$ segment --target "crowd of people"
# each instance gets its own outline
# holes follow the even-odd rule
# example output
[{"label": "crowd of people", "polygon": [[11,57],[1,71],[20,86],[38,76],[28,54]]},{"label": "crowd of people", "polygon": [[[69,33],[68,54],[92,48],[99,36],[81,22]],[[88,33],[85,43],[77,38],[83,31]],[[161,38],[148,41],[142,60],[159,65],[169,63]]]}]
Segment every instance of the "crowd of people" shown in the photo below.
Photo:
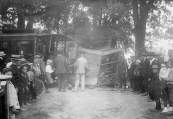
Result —
[{"label": "crowd of people", "polygon": [[[35,55],[32,62],[27,61],[24,57],[18,58],[11,56],[9,62],[4,63],[3,57],[5,56],[4,52],[0,50],[0,72],[4,75],[10,75],[12,76],[11,80],[7,82],[9,85],[9,100],[10,98],[9,104],[11,119],[15,119],[15,114],[17,114],[19,110],[22,111],[26,111],[26,108],[38,99],[36,87],[37,82],[40,78],[44,84],[46,89],[45,93],[50,93],[49,88],[53,82],[58,82],[58,92],[66,92],[66,85],[70,78],[71,74],[76,74],[76,80],[74,86],[74,92],[78,91],[79,82],[81,81],[81,91],[83,92],[85,89],[85,75],[87,70],[89,70],[87,61],[84,57],[84,52],[81,52],[79,57],[75,59],[76,58],[69,57],[69,55],[64,56],[62,51],[58,51],[57,56],[53,57],[49,57],[49,58],[45,60],[44,55],[40,54]],[[170,58],[169,61],[162,62],[159,58],[159,56],[154,54],[141,53],[139,56],[132,56],[128,62],[128,64],[123,54],[124,53],[120,53],[117,68],[119,83],[118,87],[122,89],[122,90],[126,90],[127,86],[126,87],[127,77],[129,79],[132,91],[136,94],[142,94],[142,96],[148,96],[148,102],[156,101],[156,110],[162,110],[161,106],[163,102],[164,108],[162,113],[173,112],[173,58]],[[7,84],[1,81],[0,86]]]},{"label": "crowd of people", "polygon": [[80,55],[77,60],[73,59],[71,59],[68,54],[64,56],[62,51],[58,51],[58,52],[57,56],[48,58],[45,63],[44,55],[42,54],[38,54],[34,56],[33,61],[32,63],[27,61],[24,57],[20,58],[15,57],[11,56],[9,62],[5,63],[4,64],[3,59],[5,55],[3,51],[0,51],[0,68],[1,68],[0,72],[3,73],[0,75],[11,75],[12,77],[10,81],[6,82],[0,81],[0,84],[1,88],[8,83],[9,85],[9,99],[10,119],[15,119],[16,114],[21,111],[26,111],[27,106],[31,105],[34,101],[35,103],[40,97],[37,96],[37,87],[36,89],[37,82],[40,78],[42,80],[44,84],[46,89],[45,93],[51,93],[48,88],[54,83],[52,82],[57,82],[58,84],[58,88],[59,92],[66,92],[66,87],[69,76],[72,73],[76,74],[76,80],[75,85],[74,92],[78,91],[79,80],[80,81],[81,79],[82,84],[81,88],[81,92],[85,90],[85,72],[88,68],[88,64],[86,59],[84,57],[84,52],[81,52]]},{"label": "crowd of people", "polygon": [[161,110],[162,109],[161,106],[163,102],[164,110],[163,108],[162,113],[166,113],[171,112],[173,111],[173,58],[170,58],[169,61],[163,61],[159,60],[159,56],[153,53],[149,55],[146,54],[148,53],[141,53],[138,57],[132,56],[130,59],[130,61],[128,69],[128,75],[131,86],[133,92],[137,94],[142,94],[142,96],[148,96],[148,102],[156,101],[156,105],[155,109],[157,110]]}]

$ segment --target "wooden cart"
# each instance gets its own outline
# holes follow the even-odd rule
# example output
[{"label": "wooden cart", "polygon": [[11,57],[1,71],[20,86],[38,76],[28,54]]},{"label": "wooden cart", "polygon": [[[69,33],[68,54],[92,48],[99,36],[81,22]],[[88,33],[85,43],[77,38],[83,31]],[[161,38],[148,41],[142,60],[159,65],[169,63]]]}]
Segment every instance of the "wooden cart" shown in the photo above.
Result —
[{"label": "wooden cart", "polygon": [[86,85],[112,85],[115,81],[115,76],[117,68],[117,65],[119,57],[119,53],[122,52],[124,53],[124,49],[110,49],[100,50],[84,49],[80,49],[85,52],[85,56],[88,61],[89,66],[90,70],[87,72],[86,77]]}]

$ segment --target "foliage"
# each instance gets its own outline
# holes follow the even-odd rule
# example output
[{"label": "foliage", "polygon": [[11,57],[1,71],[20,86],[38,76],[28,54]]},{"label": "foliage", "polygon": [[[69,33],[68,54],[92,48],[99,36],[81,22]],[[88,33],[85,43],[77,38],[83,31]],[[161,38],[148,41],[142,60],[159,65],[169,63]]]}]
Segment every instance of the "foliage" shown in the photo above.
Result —
[{"label": "foliage", "polygon": [[[32,28],[34,23],[39,22],[47,29],[52,32],[64,34],[74,38],[82,45],[86,47],[92,47],[96,48],[98,47],[102,47],[106,44],[111,40],[112,42],[112,48],[119,43],[126,48],[135,48],[139,52],[145,48],[145,41],[152,38],[153,40],[153,36],[156,36],[155,39],[167,36],[168,38],[172,38],[172,28],[168,25],[172,23],[172,18],[168,17],[170,13],[164,9],[165,5],[160,5],[163,0],[7,0],[1,0],[0,7],[1,18],[0,25],[4,29],[28,28]],[[162,23],[159,19],[168,20],[167,24]],[[160,30],[164,30],[162,28],[167,29],[162,36]],[[165,16],[161,15],[164,10]],[[25,21],[29,22],[26,27]],[[150,31],[145,32],[148,28]],[[135,46],[134,43],[134,37],[135,39]],[[165,1],[171,1],[167,0]]]},{"label": "foliage", "polygon": [[147,44],[148,50],[153,50],[156,45],[161,41],[169,42],[173,37],[172,33],[173,27],[172,25],[173,21],[173,12],[172,7],[173,9],[173,3],[171,2],[168,3],[170,4],[166,4],[165,2],[160,3],[162,4],[157,4],[157,9],[153,10],[149,15],[149,17],[147,23],[146,39],[148,44],[148,46]]}]

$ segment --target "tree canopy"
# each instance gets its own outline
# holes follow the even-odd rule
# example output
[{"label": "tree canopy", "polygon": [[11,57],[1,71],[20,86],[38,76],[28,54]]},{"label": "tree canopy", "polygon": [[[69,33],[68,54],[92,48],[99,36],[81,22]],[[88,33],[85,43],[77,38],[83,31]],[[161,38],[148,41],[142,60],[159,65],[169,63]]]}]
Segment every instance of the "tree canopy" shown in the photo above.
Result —
[{"label": "tree canopy", "polygon": [[[136,49],[136,53],[145,51],[145,42],[154,34],[158,34],[157,29],[164,27],[162,23],[157,19],[160,19],[156,10],[164,11],[169,16],[168,12],[159,5],[166,0],[26,0],[1,0],[0,7],[1,18],[0,23],[1,29],[18,29],[33,28],[33,24],[38,22],[42,24],[45,28],[51,32],[61,33],[72,37],[78,41],[82,45],[89,48],[93,47],[96,48],[102,47],[110,41],[112,45],[110,46],[113,47],[119,45],[123,47],[128,48]],[[171,30],[167,30],[167,36],[171,37]],[[149,32],[145,31],[148,28],[153,29]],[[159,21],[159,26],[157,25]]]}]

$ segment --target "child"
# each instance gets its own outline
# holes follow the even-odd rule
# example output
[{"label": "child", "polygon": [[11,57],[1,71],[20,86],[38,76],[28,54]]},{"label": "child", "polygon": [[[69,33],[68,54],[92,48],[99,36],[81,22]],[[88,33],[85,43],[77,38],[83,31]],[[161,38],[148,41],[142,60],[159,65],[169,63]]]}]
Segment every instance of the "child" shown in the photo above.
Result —
[{"label": "child", "polygon": [[[10,111],[9,115],[10,119],[15,119],[15,113],[17,112],[16,109],[20,109],[18,98],[16,89],[15,88],[11,81],[6,82],[9,84],[8,88],[9,92],[9,96],[8,94],[9,100],[9,107]],[[3,69],[2,73],[5,75],[9,75],[13,76],[13,73],[11,68],[7,68]]]},{"label": "child", "polygon": [[47,88],[46,92],[49,93],[50,93],[48,89],[50,83],[51,85],[53,83],[53,79],[51,77],[51,73],[53,73],[53,71],[51,67],[52,60],[48,59],[47,61],[46,70],[46,76],[47,80],[46,84],[47,82],[47,87],[45,88]]},{"label": "child", "polygon": [[32,65],[31,66],[31,70],[33,73],[34,74],[33,87],[32,95],[33,97],[32,96],[33,101],[36,101],[37,98],[40,98],[38,97],[36,97],[36,93],[37,95],[36,90],[37,92],[36,88],[36,84],[39,79],[41,75],[41,69],[40,71],[39,61],[40,61],[38,57],[37,59],[36,55]]},{"label": "child", "polygon": [[29,94],[29,90],[28,85],[29,85],[28,81],[29,83],[27,75],[28,68],[28,65],[25,64],[21,66],[19,70],[20,74],[19,72],[17,84],[19,89],[18,88],[19,96],[19,103],[21,107],[21,110],[24,111],[25,111],[25,109],[26,105],[30,105],[29,102],[29,97],[30,99]]},{"label": "child", "polygon": [[153,76],[151,80],[151,86],[153,94],[153,99],[156,103],[156,108],[154,109],[159,110],[161,110],[161,106],[160,97],[161,93],[160,88],[161,83],[160,85],[159,72],[159,67],[156,65],[152,65]]},{"label": "child", "polygon": [[36,100],[36,92],[34,86],[34,74],[32,70],[31,71],[32,67],[32,64],[29,64],[30,68],[29,67],[30,71],[29,69],[27,73],[29,84],[29,89],[30,95],[29,93],[31,100],[30,102],[35,102]]},{"label": "child", "polygon": [[161,66],[162,67],[160,71],[159,76],[161,83],[161,87],[162,99],[164,103],[164,111],[163,109],[162,113],[166,113],[170,110],[169,109],[167,106],[168,102],[170,107],[171,105],[169,98],[169,94],[168,90],[167,81],[170,70],[170,66],[169,62],[165,62],[165,66],[163,63]]}]

